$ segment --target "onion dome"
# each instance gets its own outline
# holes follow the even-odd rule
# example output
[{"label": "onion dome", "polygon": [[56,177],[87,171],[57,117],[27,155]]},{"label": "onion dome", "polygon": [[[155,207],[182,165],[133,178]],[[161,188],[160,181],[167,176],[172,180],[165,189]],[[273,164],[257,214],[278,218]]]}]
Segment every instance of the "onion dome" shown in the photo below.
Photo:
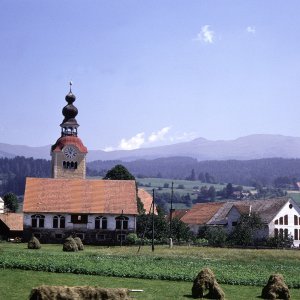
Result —
[{"label": "onion dome", "polygon": [[62,113],[64,117],[64,119],[61,125],[62,129],[62,136],[77,136],[77,129],[79,126],[76,119],[74,118],[76,117],[78,113],[78,109],[73,105],[73,103],[76,99],[75,95],[73,94],[71,89],[72,83],[71,81],[70,83],[70,90],[68,94],[66,95],[65,100],[66,100],[68,104],[63,108]]}]

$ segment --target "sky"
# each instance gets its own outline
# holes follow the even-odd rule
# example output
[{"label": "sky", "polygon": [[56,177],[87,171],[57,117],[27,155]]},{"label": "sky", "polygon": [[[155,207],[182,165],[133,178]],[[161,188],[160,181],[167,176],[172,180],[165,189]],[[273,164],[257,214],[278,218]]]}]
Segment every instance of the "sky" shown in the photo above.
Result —
[{"label": "sky", "polygon": [[177,143],[201,137],[211,140],[228,140],[252,134],[279,134],[291,136],[300,136],[300,20],[300,1],[254,0],[250,1],[210,0],[159,0],[92,0],[53,0],[35,1],[0,0],[0,143],[40,146],[54,144],[61,134],[59,125],[63,119],[61,111],[66,103],[64,99],[69,90],[69,80],[73,82],[72,90],[77,98],[74,104],[78,109],[79,136],[89,149],[126,150]]}]

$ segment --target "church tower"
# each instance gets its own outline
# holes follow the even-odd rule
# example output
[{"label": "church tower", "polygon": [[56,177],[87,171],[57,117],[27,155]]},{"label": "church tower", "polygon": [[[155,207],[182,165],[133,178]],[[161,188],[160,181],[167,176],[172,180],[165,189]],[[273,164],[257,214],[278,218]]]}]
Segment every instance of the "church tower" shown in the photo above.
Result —
[{"label": "church tower", "polygon": [[70,90],[64,99],[67,101],[67,105],[63,108],[62,112],[64,119],[62,123],[60,124],[61,128],[61,136],[51,148],[52,164],[52,178],[63,178],[65,179],[70,178],[85,179],[86,175],[86,159],[87,149],[77,135],[77,130],[79,126],[75,118],[77,116],[78,112],[77,108],[72,104],[76,99],[76,98],[71,89],[72,84],[70,81]]}]

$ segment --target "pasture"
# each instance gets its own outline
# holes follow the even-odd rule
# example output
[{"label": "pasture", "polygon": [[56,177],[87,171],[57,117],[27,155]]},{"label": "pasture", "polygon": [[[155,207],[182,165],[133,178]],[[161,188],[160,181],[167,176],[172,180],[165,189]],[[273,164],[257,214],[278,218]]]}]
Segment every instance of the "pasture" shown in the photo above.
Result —
[{"label": "pasture", "polygon": [[[138,253],[138,247],[106,247],[86,246],[84,252],[66,253],[62,251],[62,245],[43,245],[41,250],[28,250],[25,244],[0,243],[0,271],[2,290],[11,295],[5,299],[15,299],[13,293],[25,294],[24,290],[43,283],[53,285],[57,284],[74,285],[97,285],[105,287],[125,287],[146,290],[142,295],[134,295],[138,299],[178,299],[189,297],[192,281],[198,272],[205,267],[209,267],[214,271],[218,281],[224,288],[228,299],[235,299],[234,295],[239,292],[239,299],[254,299],[260,294],[261,288],[267,281],[270,274],[275,273],[283,274],[288,285],[294,288],[291,293],[300,300],[300,250],[259,250],[194,247],[180,246],[170,249],[166,246],[157,246],[153,254],[149,246],[144,246]],[[26,282],[18,278],[26,276]],[[18,286],[12,290],[8,287]]]}]

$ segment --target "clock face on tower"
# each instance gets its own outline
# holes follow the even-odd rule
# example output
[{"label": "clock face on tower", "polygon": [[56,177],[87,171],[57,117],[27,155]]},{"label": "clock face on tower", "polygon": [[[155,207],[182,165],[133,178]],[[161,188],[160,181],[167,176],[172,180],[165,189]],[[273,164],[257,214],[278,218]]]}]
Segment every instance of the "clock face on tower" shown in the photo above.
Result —
[{"label": "clock face on tower", "polygon": [[75,158],[75,157],[77,154],[77,152],[75,148],[70,146],[69,146],[64,149],[64,153],[67,158],[71,159]]}]

